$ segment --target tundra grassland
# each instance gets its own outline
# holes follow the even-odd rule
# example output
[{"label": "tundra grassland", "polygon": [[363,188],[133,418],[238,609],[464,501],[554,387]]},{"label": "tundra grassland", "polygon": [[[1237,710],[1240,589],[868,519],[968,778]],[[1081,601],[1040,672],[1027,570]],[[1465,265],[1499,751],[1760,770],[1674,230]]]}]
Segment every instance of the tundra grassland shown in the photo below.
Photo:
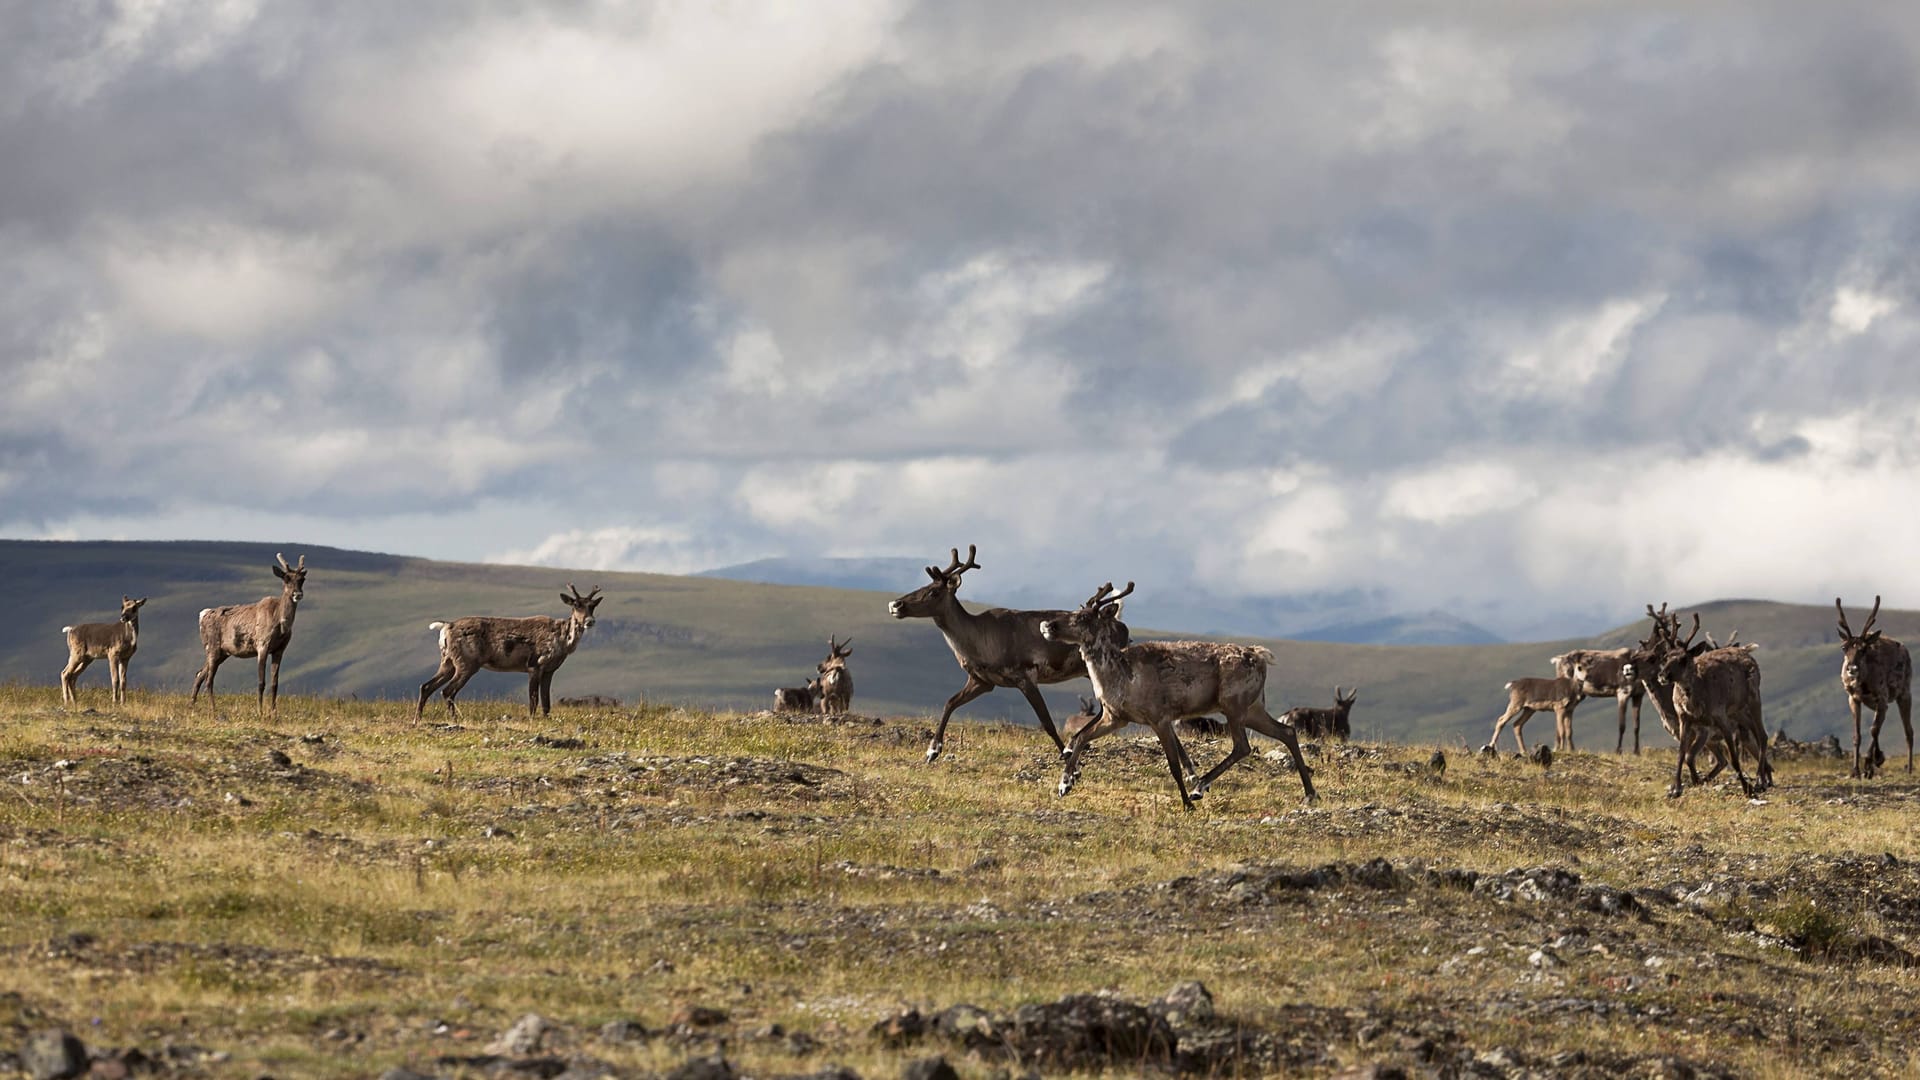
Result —
[{"label": "tundra grassland", "polygon": [[[0,1054],[39,1028],[66,1027],[94,1047],[202,1047],[191,1069],[222,1076],[368,1076],[396,1065],[455,1076],[515,1019],[534,1011],[556,1024],[542,1050],[622,1075],[651,1075],[718,1051],[744,1076],[800,1075],[838,1063],[873,1078],[938,1052],[971,1078],[1026,1065],[882,1019],[969,1003],[992,1015],[1101,990],[1142,1003],[1198,979],[1233,1026],[1270,1035],[1257,1055],[1216,1060],[1213,1073],[1322,1075],[1367,1062],[1440,1075],[1920,1075],[1920,785],[1904,770],[1853,783],[1835,759],[1784,759],[1763,802],[1716,781],[1667,800],[1672,753],[1557,755],[1549,768],[1453,746],[1309,744],[1322,802],[1306,809],[1291,768],[1261,752],[1221,778],[1195,812],[1183,812],[1156,743],[1122,734],[1095,745],[1074,794],[1057,799],[1058,755],[1033,728],[958,722],[937,765],[921,764],[930,720],[734,715],[667,707],[560,709],[541,722],[500,703],[474,701],[456,727],[436,708],[416,727],[410,702],[285,697],[268,721],[234,679],[214,715],[176,695],[137,691],[118,709],[94,686],[69,710],[52,687],[0,686]],[[1082,1060],[1058,1072],[1141,1072],[1139,1062]],[[613,1041],[601,1026],[624,1018],[657,1037]],[[1225,753],[1224,741],[1189,737],[1203,765]]]}]

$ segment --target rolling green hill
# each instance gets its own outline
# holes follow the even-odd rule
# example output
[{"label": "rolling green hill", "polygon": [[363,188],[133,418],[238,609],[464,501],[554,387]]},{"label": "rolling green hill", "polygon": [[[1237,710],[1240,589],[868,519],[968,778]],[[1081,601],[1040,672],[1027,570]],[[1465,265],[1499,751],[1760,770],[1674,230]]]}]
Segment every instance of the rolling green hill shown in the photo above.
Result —
[{"label": "rolling green hill", "polygon": [[[114,618],[121,593],[150,596],[130,680],[135,689],[187,690],[201,661],[195,626],[201,608],[250,601],[279,590],[270,572],[275,551],[306,555],[311,574],[282,677],[283,693],[411,699],[438,661],[429,621],[471,614],[563,614],[557,595],[568,581],[605,590],[597,626],[555,679],[555,697],[600,694],[619,698],[749,709],[766,707],[773,686],[800,683],[824,653],[828,634],[854,638],[855,709],[870,714],[934,714],[963,680],[937,629],[923,620],[895,621],[885,614],[888,593],[758,584],[713,578],[455,563],[306,546],[294,543],[0,541],[0,680],[53,683],[65,659],[61,625]],[[1362,688],[1354,717],[1356,735],[1402,740],[1483,742],[1504,702],[1503,683],[1513,677],[1550,674],[1547,657],[1584,642],[1443,646],[1373,646],[1274,640],[1269,707],[1330,703],[1334,683]],[[1842,729],[1846,721],[1831,608],[1734,599],[1700,606],[1707,629],[1759,642],[1769,726],[1803,739]],[[1583,748],[1612,748],[1613,703],[1589,701],[1576,714],[1576,736]],[[519,676],[482,673],[462,696],[516,710],[526,687]],[[961,717],[1028,719],[1018,694],[1000,690],[966,707]],[[218,689],[235,705],[255,692],[252,662],[234,659],[223,666]],[[1888,610],[1880,622],[1891,636],[1920,640],[1920,613]],[[105,704],[103,661],[82,677],[83,705]],[[1644,632],[1644,621],[1600,635],[1591,645],[1619,645]],[[1088,685],[1076,681],[1048,692],[1058,714]],[[1650,705],[1642,725],[1643,741],[1668,746]],[[1061,598],[1069,604],[1088,590],[1078,584]],[[1550,729],[1549,718],[1531,725],[1536,734]],[[1138,637],[1172,636],[1139,627]]]}]

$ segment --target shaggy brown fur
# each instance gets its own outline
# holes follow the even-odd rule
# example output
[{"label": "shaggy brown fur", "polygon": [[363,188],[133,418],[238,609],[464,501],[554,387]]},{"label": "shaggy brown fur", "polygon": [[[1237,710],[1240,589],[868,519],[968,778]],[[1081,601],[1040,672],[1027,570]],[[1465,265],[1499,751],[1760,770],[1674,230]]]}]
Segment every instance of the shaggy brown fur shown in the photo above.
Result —
[{"label": "shaggy brown fur", "polygon": [[64,704],[77,704],[76,682],[79,676],[94,660],[105,659],[109,662],[111,700],[116,704],[125,704],[128,663],[138,648],[138,609],[147,602],[147,598],[134,599],[123,595],[121,612],[117,622],[88,623],[62,627],[70,655],[60,677]]},{"label": "shaggy brown fur", "polygon": [[[1907,772],[1914,771],[1914,743],[1911,716],[1911,690],[1912,664],[1909,651],[1900,641],[1884,637],[1882,632],[1872,628],[1880,606],[1880,596],[1876,596],[1873,609],[1858,636],[1850,631],[1839,597],[1835,602],[1839,617],[1838,625],[1843,651],[1842,683],[1848,699],[1854,734],[1854,759],[1852,776],[1869,778],[1884,760],[1878,741],[1888,706],[1897,703],[1908,746]],[[1867,752],[1863,760],[1861,749],[1861,707],[1872,708],[1874,715]]]},{"label": "shaggy brown fur", "polygon": [[819,677],[808,678],[805,685],[800,687],[778,688],[774,691],[774,712],[810,712],[814,711],[820,684]]},{"label": "shaggy brown fur", "polygon": [[1585,697],[1612,697],[1616,699],[1618,730],[1616,753],[1623,753],[1627,729],[1627,708],[1632,704],[1632,726],[1635,754],[1640,754],[1640,725],[1645,686],[1637,680],[1624,678],[1623,673],[1630,654],[1629,648],[1607,650],[1576,649],[1551,659],[1557,677],[1575,679]]},{"label": "shaggy brown fur", "polygon": [[1552,709],[1556,719],[1555,750],[1573,750],[1571,719],[1573,710],[1582,697],[1578,684],[1570,678],[1521,678],[1504,684],[1510,696],[1507,708],[1497,719],[1490,740],[1483,749],[1494,749],[1501,730],[1511,721],[1514,737],[1521,753],[1526,754],[1527,750],[1522,731],[1524,725],[1536,711]]},{"label": "shaggy brown fur", "polygon": [[585,631],[595,625],[594,610],[602,599],[597,587],[583,597],[570,582],[568,592],[559,595],[570,608],[570,617],[563,620],[545,616],[524,617],[465,617],[448,622],[434,621],[428,627],[439,631],[440,664],[434,675],[421,685],[415,723],[422,717],[425,703],[435,690],[441,690],[450,716],[457,718],[455,696],[480,669],[529,674],[528,716],[549,715],[552,675],[574,651]]},{"label": "shaggy brown fur", "polygon": [[850,709],[853,687],[850,671],[845,665],[850,653],[850,639],[842,644],[830,635],[830,652],[828,657],[817,665],[819,710],[823,714],[846,714]]},{"label": "shaggy brown fur", "polygon": [[[1293,728],[1274,719],[1264,708],[1265,679],[1273,654],[1263,647],[1201,641],[1123,643],[1118,602],[1133,591],[1133,584],[1114,596],[1110,582],[1078,609],[1064,618],[1043,620],[1040,630],[1047,639],[1078,646],[1102,709],[1101,717],[1069,728],[1059,795],[1067,795],[1079,777],[1081,755],[1092,739],[1135,722],[1148,727],[1158,736],[1184,804],[1189,808],[1219,775],[1250,753],[1248,727],[1281,741],[1288,749],[1309,801],[1317,798]],[[1233,745],[1227,756],[1190,788],[1181,766],[1191,763],[1173,728],[1180,719],[1218,712],[1225,717]]]},{"label": "shaggy brown fur", "polygon": [[[229,657],[258,657],[260,714],[264,715],[277,710],[277,686],[283,653],[290,641],[298,603],[302,598],[307,571],[302,554],[296,566],[289,566],[278,552],[272,573],[283,581],[283,592],[279,597],[269,596],[250,604],[204,609],[199,614],[199,632],[207,660],[197,674],[191,701],[195,702],[203,683],[209,696],[210,707],[214,707],[214,680],[219,666]],[[270,699],[268,679],[269,660],[272,674]]]}]

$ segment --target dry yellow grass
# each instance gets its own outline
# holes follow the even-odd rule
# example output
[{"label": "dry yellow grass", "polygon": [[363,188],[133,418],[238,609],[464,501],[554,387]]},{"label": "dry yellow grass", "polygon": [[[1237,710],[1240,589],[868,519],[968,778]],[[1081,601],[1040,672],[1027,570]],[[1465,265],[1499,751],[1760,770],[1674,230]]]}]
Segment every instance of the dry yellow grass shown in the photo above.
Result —
[{"label": "dry yellow grass", "polygon": [[[1006,1063],[969,1060],[938,1042],[895,1049],[867,1035],[873,1022],[903,1007],[974,1003],[994,1013],[1103,988],[1142,1001],[1187,978],[1205,981],[1222,1012],[1255,1029],[1296,1028],[1303,1051],[1273,1068],[1313,1073],[1370,1060],[1415,1064],[1406,1035],[1445,1029],[1444,1052],[1508,1055],[1545,1074],[1622,1063],[1653,1070],[1664,1056],[1739,1075],[1909,1075],[1920,973],[1898,959],[1920,951],[1920,788],[1905,772],[1860,785],[1835,762],[1782,762],[1778,788],[1757,806],[1721,785],[1665,799],[1669,756],[1569,755],[1545,772],[1507,757],[1487,763],[1454,746],[1444,778],[1423,775],[1432,747],[1364,746],[1309,755],[1324,802],[1303,810],[1292,771],[1259,756],[1223,777],[1196,813],[1182,812],[1157,749],[1119,738],[1097,750],[1072,797],[1055,798],[1056,755],[1036,730],[956,724],[940,764],[921,765],[925,719],[834,723],[668,709],[558,712],[545,723],[477,701],[459,730],[412,722],[410,704],[291,698],[265,723],[234,695],[217,720],[175,696],[139,695],[121,711],[64,711],[53,688],[0,687],[0,1032],[66,1025],[99,1046],[194,1044],[231,1055],[201,1067],[227,1075],[359,1075],[471,1053],[528,1010],[563,1024],[557,1048],[626,1070],[657,1071],[703,1049],[700,1043],[602,1044],[601,1023],[630,1017],[656,1028],[687,1003],[726,1009],[727,1057],[753,1076],[793,1074],[841,1061],[869,1076],[895,1076],[902,1060],[941,1051],[978,1076]],[[1436,884],[1444,871],[1493,873],[1556,866],[1595,886],[1695,891],[1688,904],[1648,900],[1644,919]],[[1236,866],[1253,875],[1385,858],[1402,884],[1233,889]],[[807,1052],[754,1032],[773,1024],[816,1040]],[[1209,761],[1225,747],[1200,740],[1195,755]],[[1528,959],[1543,944],[1559,962]]]}]

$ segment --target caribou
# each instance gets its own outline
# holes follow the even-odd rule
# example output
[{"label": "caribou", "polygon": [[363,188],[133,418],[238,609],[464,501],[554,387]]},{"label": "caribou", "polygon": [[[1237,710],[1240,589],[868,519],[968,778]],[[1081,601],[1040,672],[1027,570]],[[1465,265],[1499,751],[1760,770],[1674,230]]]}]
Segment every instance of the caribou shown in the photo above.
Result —
[{"label": "caribou", "polygon": [[570,581],[568,591],[559,595],[571,612],[566,620],[545,616],[513,617],[469,617],[429,623],[429,628],[439,632],[440,665],[436,671],[421,687],[416,712],[416,725],[423,715],[425,704],[435,690],[441,690],[450,718],[457,718],[455,696],[480,669],[528,674],[528,717],[533,718],[537,706],[541,715],[551,715],[550,691],[553,674],[576,649],[583,634],[595,624],[595,610],[603,598],[598,587],[583,597]]},{"label": "caribou", "polygon": [[850,653],[851,638],[844,643],[831,636],[829,656],[817,665],[818,701],[820,712],[827,715],[844,714],[850,710],[853,682],[846,663]]},{"label": "caribou", "polygon": [[1483,753],[1495,751],[1499,733],[1511,722],[1513,735],[1521,754],[1528,754],[1522,731],[1525,723],[1538,711],[1553,709],[1556,721],[1555,750],[1569,751],[1573,749],[1571,720],[1574,708],[1583,697],[1579,683],[1570,677],[1549,678],[1521,678],[1505,683],[1510,698],[1507,708],[1497,719],[1488,743],[1482,749]]},{"label": "caribou", "polygon": [[773,705],[774,712],[814,712],[820,689],[820,680],[817,676],[809,678],[803,686],[775,688]]},{"label": "caribou", "polygon": [[[931,583],[890,602],[887,611],[894,619],[929,618],[941,632],[967,678],[965,685],[947,700],[926,753],[926,763],[933,763],[944,750],[944,734],[954,710],[998,687],[1018,689],[1027,700],[1047,735],[1064,751],[1065,745],[1038,687],[1088,675],[1086,665],[1076,647],[1049,640],[1040,632],[1043,621],[1064,618],[1070,613],[1062,610],[1018,610],[994,607],[977,613],[968,612],[956,595],[966,571],[978,569],[975,545],[971,545],[964,563],[954,547],[947,568],[924,567]],[[1125,624],[1117,624],[1122,646],[1125,642]]]},{"label": "caribou", "polygon": [[1619,648],[1610,650],[1576,649],[1550,659],[1557,677],[1575,679],[1584,697],[1614,697],[1617,703],[1618,736],[1615,754],[1624,753],[1629,702],[1632,706],[1633,753],[1640,754],[1640,724],[1645,691],[1644,685],[1637,680],[1624,678],[1622,673],[1632,650]]},{"label": "caribou", "polygon": [[1288,710],[1278,719],[1295,729],[1298,734],[1316,738],[1323,737],[1337,738],[1344,742],[1351,738],[1350,712],[1357,698],[1357,688],[1345,695],[1337,684],[1334,688],[1334,704],[1332,708],[1309,707],[1296,707]]},{"label": "caribou", "polygon": [[[288,566],[282,554],[276,553],[277,566],[271,570],[284,583],[281,596],[269,596],[250,604],[203,609],[198,618],[199,632],[207,660],[197,673],[190,703],[195,703],[203,683],[209,695],[210,707],[214,707],[214,679],[219,666],[230,657],[257,657],[260,709],[262,716],[277,711],[277,685],[283,654],[291,638],[297,607],[302,598],[307,571],[302,554],[296,566]],[[270,658],[272,671],[271,694],[269,698],[268,672]]]},{"label": "caribou", "polygon": [[144,597],[136,599],[123,595],[118,621],[102,623],[86,623],[61,627],[67,642],[69,657],[60,677],[63,703],[70,705],[77,704],[77,678],[95,659],[106,659],[109,664],[111,701],[115,704],[125,704],[128,663],[138,648],[139,610],[148,600]]},{"label": "caribou", "polygon": [[[1108,582],[1077,610],[1039,623],[1046,640],[1077,646],[1102,708],[1101,715],[1069,730],[1058,794],[1065,797],[1078,780],[1081,756],[1091,740],[1135,722],[1151,729],[1159,739],[1185,807],[1189,809],[1217,777],[1252,752],[1246,729],[1250,728],[1285,744],[1310,802],[1317,798],[1293,728],[1269,715],[1264,706],[1265,679],[1274,655],[1264,647],[1201,641],[1126,643],[1124,624],[1119,619],[1121,601],[1134,590],[1132,581],[1117,595]],[[1224,716],[1233,745],[1227,756],[1191,785],[1182,773],[1182,764],[1192,765],[1173,728],[1181,719],[1218,712]]]},{"label": "caribou", "polygon": [[[1907,647],[1873,628],[1882,600],[1877,594],[1873,607],[1859,634],[1851,632],[1840,598],[1835,599],[1843,658],[1841,681],[1847,696],[1853,727],[1853,778],[1871,778],[1884,759],[1878,740],[1889,704],[1898,704],[1908,748],[1907,772],[1914,770],[1914,744],[1911,711],[1912,662]],[[1863,760],[1861,748],[1861,707],[1872,708],[1874,715],[1868,750]]]},{"label": "caribou", "polygon": [[[1739,647],[1712,649],[1708,641],[1693,642],[1699,631],[1699,616],[1695,612],[1692,630],[1685,639],[1677,639],[1677,629],[1668,629],[1665,650],[1654,663],[1653,674],[1658,685],[1670,689],[1680,743],[1669,798],[1681,796],[1683,769],[1691,764],[1693,756],[1716,736],[1725,742],[1727,759],[1734,769],[1742,790],[1749,798],[1771,783],[1761,711],[1759,669],[1748,648]],[[1755,745],[1757,783],[1749,779],[1741,763],[1740,748],[1743,740]]]},{"label": "caribou", "polygon": [[[1735,717],[1737,743],[1729,744],[1719,727],[1710,726],[1699,732],[1694,746],[1686,753],[1685,767],[1695,787],[1712,780],[1726,768],[1739,744],[1743,744],[1754,753],[1757,764],[1755,790],[1770,788],[1774,780],[1766,749],[1767,737],[1757,705],[1760,671],[1752,655],[1758,644],[1737,642],[1737,630],[1723,647],[1709,633],[1705,635],[1706,649],[1701,655],[1711,665],[1729,665],[1739,670],[1750,684],[1756,708],[1742,711]],[[1662,659],[1674,647],[1688,647],[1700,624],[1696,613],[1693,632],[1681,639],[1678,614],[1669,615],[1665,602],[1657,613],[1648,603],[1646,607],[1654,625],[1650,635],[1631,650],[1621,678],[1637,681],[1653,701],[1664,729],[1680,743],[1682,726],[1671,683],[1662,683],[1656,675]],[[1714,756],[1714,764],[1704,776],[1697,770],[1697,757],[1703,748]]]}]

